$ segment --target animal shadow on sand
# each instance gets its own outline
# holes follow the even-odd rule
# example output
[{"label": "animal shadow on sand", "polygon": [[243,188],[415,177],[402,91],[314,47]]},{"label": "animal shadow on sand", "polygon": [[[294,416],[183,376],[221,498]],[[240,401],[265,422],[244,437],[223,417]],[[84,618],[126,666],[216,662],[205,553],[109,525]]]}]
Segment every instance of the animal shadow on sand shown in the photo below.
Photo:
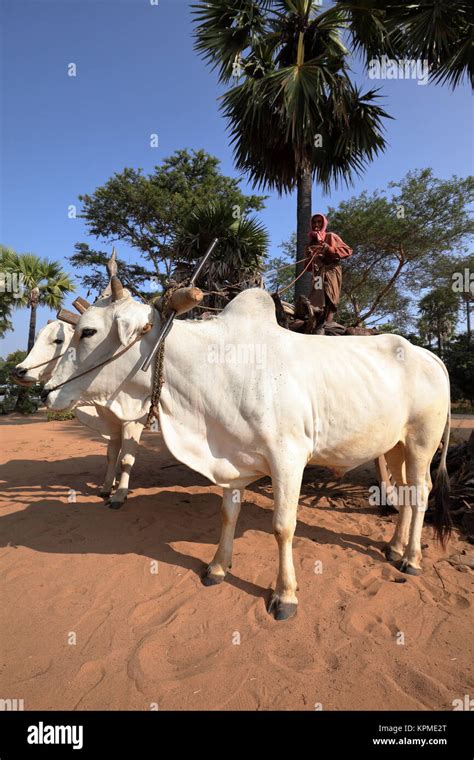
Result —
[{"label": "animal shadow on sand", "polygon": [[[24,546],[43,553],[94,554],[122,555],[132,553],[177,566],[201,576],[203,569],[203,559],[185,554],[175,547],[180,544],[207,544],[217,548],[220,532],[220,497],[209,489],[209,481],[178,462],[172,460],[160,466],[149,451],[134,468],[132,476],[141,489],[160,488],[159,493],[134,495],[133,488],[123,508],[119,511],[109,510],[96,494],[104,464],[104,457],[97,455],[70,458],[53,462],[24,460],[13,460],[0,468],[0,489],[6,505],[23,504],[24,509],[0,516],[0,545],[12,547]],[[316,543],[353,549],[380,562],[385,561],[377,543],[365,536],[344,532],[340,533],[320,526],[310,525],[299,519],[294,537],[310,540]],[[272,498],[269,479],[262,479],[247,489],[236,531],[236,539],[249,531],[258,531],[272,535],[272,503],[267,508],[252,502],[252,491]],[[265,597],[269,591],[229,572],[225,581],[255,597]],[[310,496],[315,503],[304,503],[312,508],[329,509],[317,506],[320,494],[315,486],[303,482],[302,497]],[[339,511],[376,514],[375,510],[348,506]],[[12,473],[24,473],[24,484],[19,484],[18,477],[12,478]],[[97,501],[84,501],[85,496],[96,496]],[[336,492],[341,495],[341,485]]]}]

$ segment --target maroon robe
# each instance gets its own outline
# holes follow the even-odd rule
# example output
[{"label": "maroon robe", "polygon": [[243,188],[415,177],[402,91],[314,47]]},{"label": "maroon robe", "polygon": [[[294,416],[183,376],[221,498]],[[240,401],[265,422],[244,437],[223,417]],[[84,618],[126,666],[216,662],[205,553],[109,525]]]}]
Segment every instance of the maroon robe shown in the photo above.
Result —
[{"label": "maroon robe", "polygon": [[[330,311],[336,311],[340,298],[342,283],[342,268],[340,263],[341,259],[351,256],[353,251],[336,233],[325,233],[327,221],[323,215],[317,214],[324,219],[322,231],[310,233],[310,242],[306,250],[307,256],[305,264],[310,264],[313,278],[313,283],[309,297],[311,304],[325,309],[325,316]],[[324,253],[322,258],[316,256],[322,252],[322,243],[326,243],[330,247]]]}]

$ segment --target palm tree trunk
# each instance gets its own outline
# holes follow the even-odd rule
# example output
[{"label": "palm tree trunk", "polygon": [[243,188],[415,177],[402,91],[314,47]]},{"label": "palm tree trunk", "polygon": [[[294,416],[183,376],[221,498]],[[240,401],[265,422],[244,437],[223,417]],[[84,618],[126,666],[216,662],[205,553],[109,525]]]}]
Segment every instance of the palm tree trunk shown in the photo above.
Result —
[{"label": "palm tree trunk", "polygon": [[471,301],[468,294],[466,301],[466,320],[467,334],[468,340],[470,343],[471,337]]},{"label": "palm tree trunk", "polygon": [[[37,303],[33,301],[30,305],[30,319],[27,351],[30,352],[33,347],[35,341],[36,325],[36,321]],[[15,405],[15,411],[21,411],[29,396],[29,390],[26,388],[20,388]]]},{"label": "palm tree trunk", "polygon": [[32,302],[30,309],[30,319],[28,339],[28,345],[27,349],[28,353],[32,350],[35,340],[36,328],[36,322],[37,304]]},{"label": "palm tree trunk", "polygon": [[[296,277],[304,270],[304,262],[300,260],[305,257],[305,251],[308,241],[308,235],[311,225],[312,180],[311,168],[301,172],[298,179],[297,188],[297,252]],[[312,275],[309,269],[295,282],[295,302],[299,295],[304,295],[309,296],[312,284]]]}]

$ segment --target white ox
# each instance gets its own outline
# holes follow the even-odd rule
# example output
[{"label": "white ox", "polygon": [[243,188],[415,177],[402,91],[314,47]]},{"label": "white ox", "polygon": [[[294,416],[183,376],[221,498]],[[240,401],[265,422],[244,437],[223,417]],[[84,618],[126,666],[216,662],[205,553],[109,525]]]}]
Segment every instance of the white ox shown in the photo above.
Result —
[{"label": "white ox", "polygon": [[[93,403],[93,398],[84,405],[78,406],[75,410],[76,417],[82,424],[98,433],[107,441],[107,468],[104,482],[99,494],[108,500],[109,506],[113,509],[121,508],[128,495],[130,473],[133,466],[143,426],[140,421],[124,422],[109,410]],[[12,377],[20,386],[29,387],[39,382],[46,382],[51,378],[60,358],[67,349],[74,334],[74,329],[71,325],[59,320],[52,320],[39,331],[34,346],[25,359],[13,369]],[[116,490],[112,494],[115,484],[117,461],[120,461],[120,476]]]},{"label": "white ox", "polygon": [[[260,288],[241,292],[217,317],[206,321],[176,320],[166,341],[163,384],[159,413],[165,443],[175,457],[223,488],[222,531],[218,549],[202,580],[206,585],[223,581],[230,566],[235,528],[245,487],[263,476],[271,476],[274,495],[273,527],[279,551],[279,571],[269,607],[282,620],[297,612],[296,581],[292,555],[292,545],[303,469],[309,464],[326,466],[344,472],[384,454],[398,484],[407,484],[415,498],[401,505],[394,535],[387,548],[388,559],[400,560],[399,569],[412,575],[421,572],[421,533],[430,485],[430,463],[445,431],[444,449],[437,480],[436,533],[443,543],[449,533],[447,497],[446,455],[449,433],[449,379],[443,364],[432,354],[395,335],[360,337],[306,336],[285,330],[277,325],[273,300]],[[82,315],[71,342],[77,354],[64,356],[45,390],[45,401],[52,410],[70,409],[79,399],[98,399],[121,420],[136,419],[147,412],[153,375],[140,369],[160,330],[160,319],[152,307],[135,302],[121,287],[112,297],[96,304]],[[82,376],[77,375],[120,352],[119,358]]]}]

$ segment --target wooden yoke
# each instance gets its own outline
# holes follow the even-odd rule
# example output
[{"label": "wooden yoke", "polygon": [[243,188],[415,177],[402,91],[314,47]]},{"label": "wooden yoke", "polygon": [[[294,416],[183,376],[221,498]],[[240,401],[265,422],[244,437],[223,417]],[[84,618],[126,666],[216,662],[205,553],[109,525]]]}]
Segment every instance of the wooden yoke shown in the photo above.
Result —
[{"label": "wooden yoke", "polygon": [[90,308],[91,304],[86,300],[81,297],[77,297],[73,302],[72,304],[74,308],[76,308],[79,313],[82,314],[88,309]]},{"label": "wooden yoke", "polygon": [[65,309],[60,309],[57,313],[57,319],[58,319],[74,326],[78,324],[80,316],[72,312]]},{"label": "wooden yoke", "polygon": [[[143,364],[141,368],[144,372],[148,370],[155,355],[158,351],[162,343],[171,329],[172,323],[177,313],[171,304],[169,314],[162,326],[154,346]],[[212,254],[218,242],[218,238],[215,238],[199,263],[190,281],[188,288],[178,288],[177,292],[181,290],[191,291],[190,295],[192,304],[192,299],[196,298],[196,292],[193,296],[194,285],[206,263]],[[184,309],[182,313],[190,309]],[[172,293],[171,300],[175,294]]]},{"label": "wooden yoke", "polygon": [[[196,287],[182,287],[184,288],[179,288],[173,292],[169,300],[168,308],[164,316],[168,316],[170,311],[174,311],[177,316],[181,315],[193,309],[202,302],[204,295],[200,289]],[[158,302],[158,308],[160,305],[161,298]]]}]

